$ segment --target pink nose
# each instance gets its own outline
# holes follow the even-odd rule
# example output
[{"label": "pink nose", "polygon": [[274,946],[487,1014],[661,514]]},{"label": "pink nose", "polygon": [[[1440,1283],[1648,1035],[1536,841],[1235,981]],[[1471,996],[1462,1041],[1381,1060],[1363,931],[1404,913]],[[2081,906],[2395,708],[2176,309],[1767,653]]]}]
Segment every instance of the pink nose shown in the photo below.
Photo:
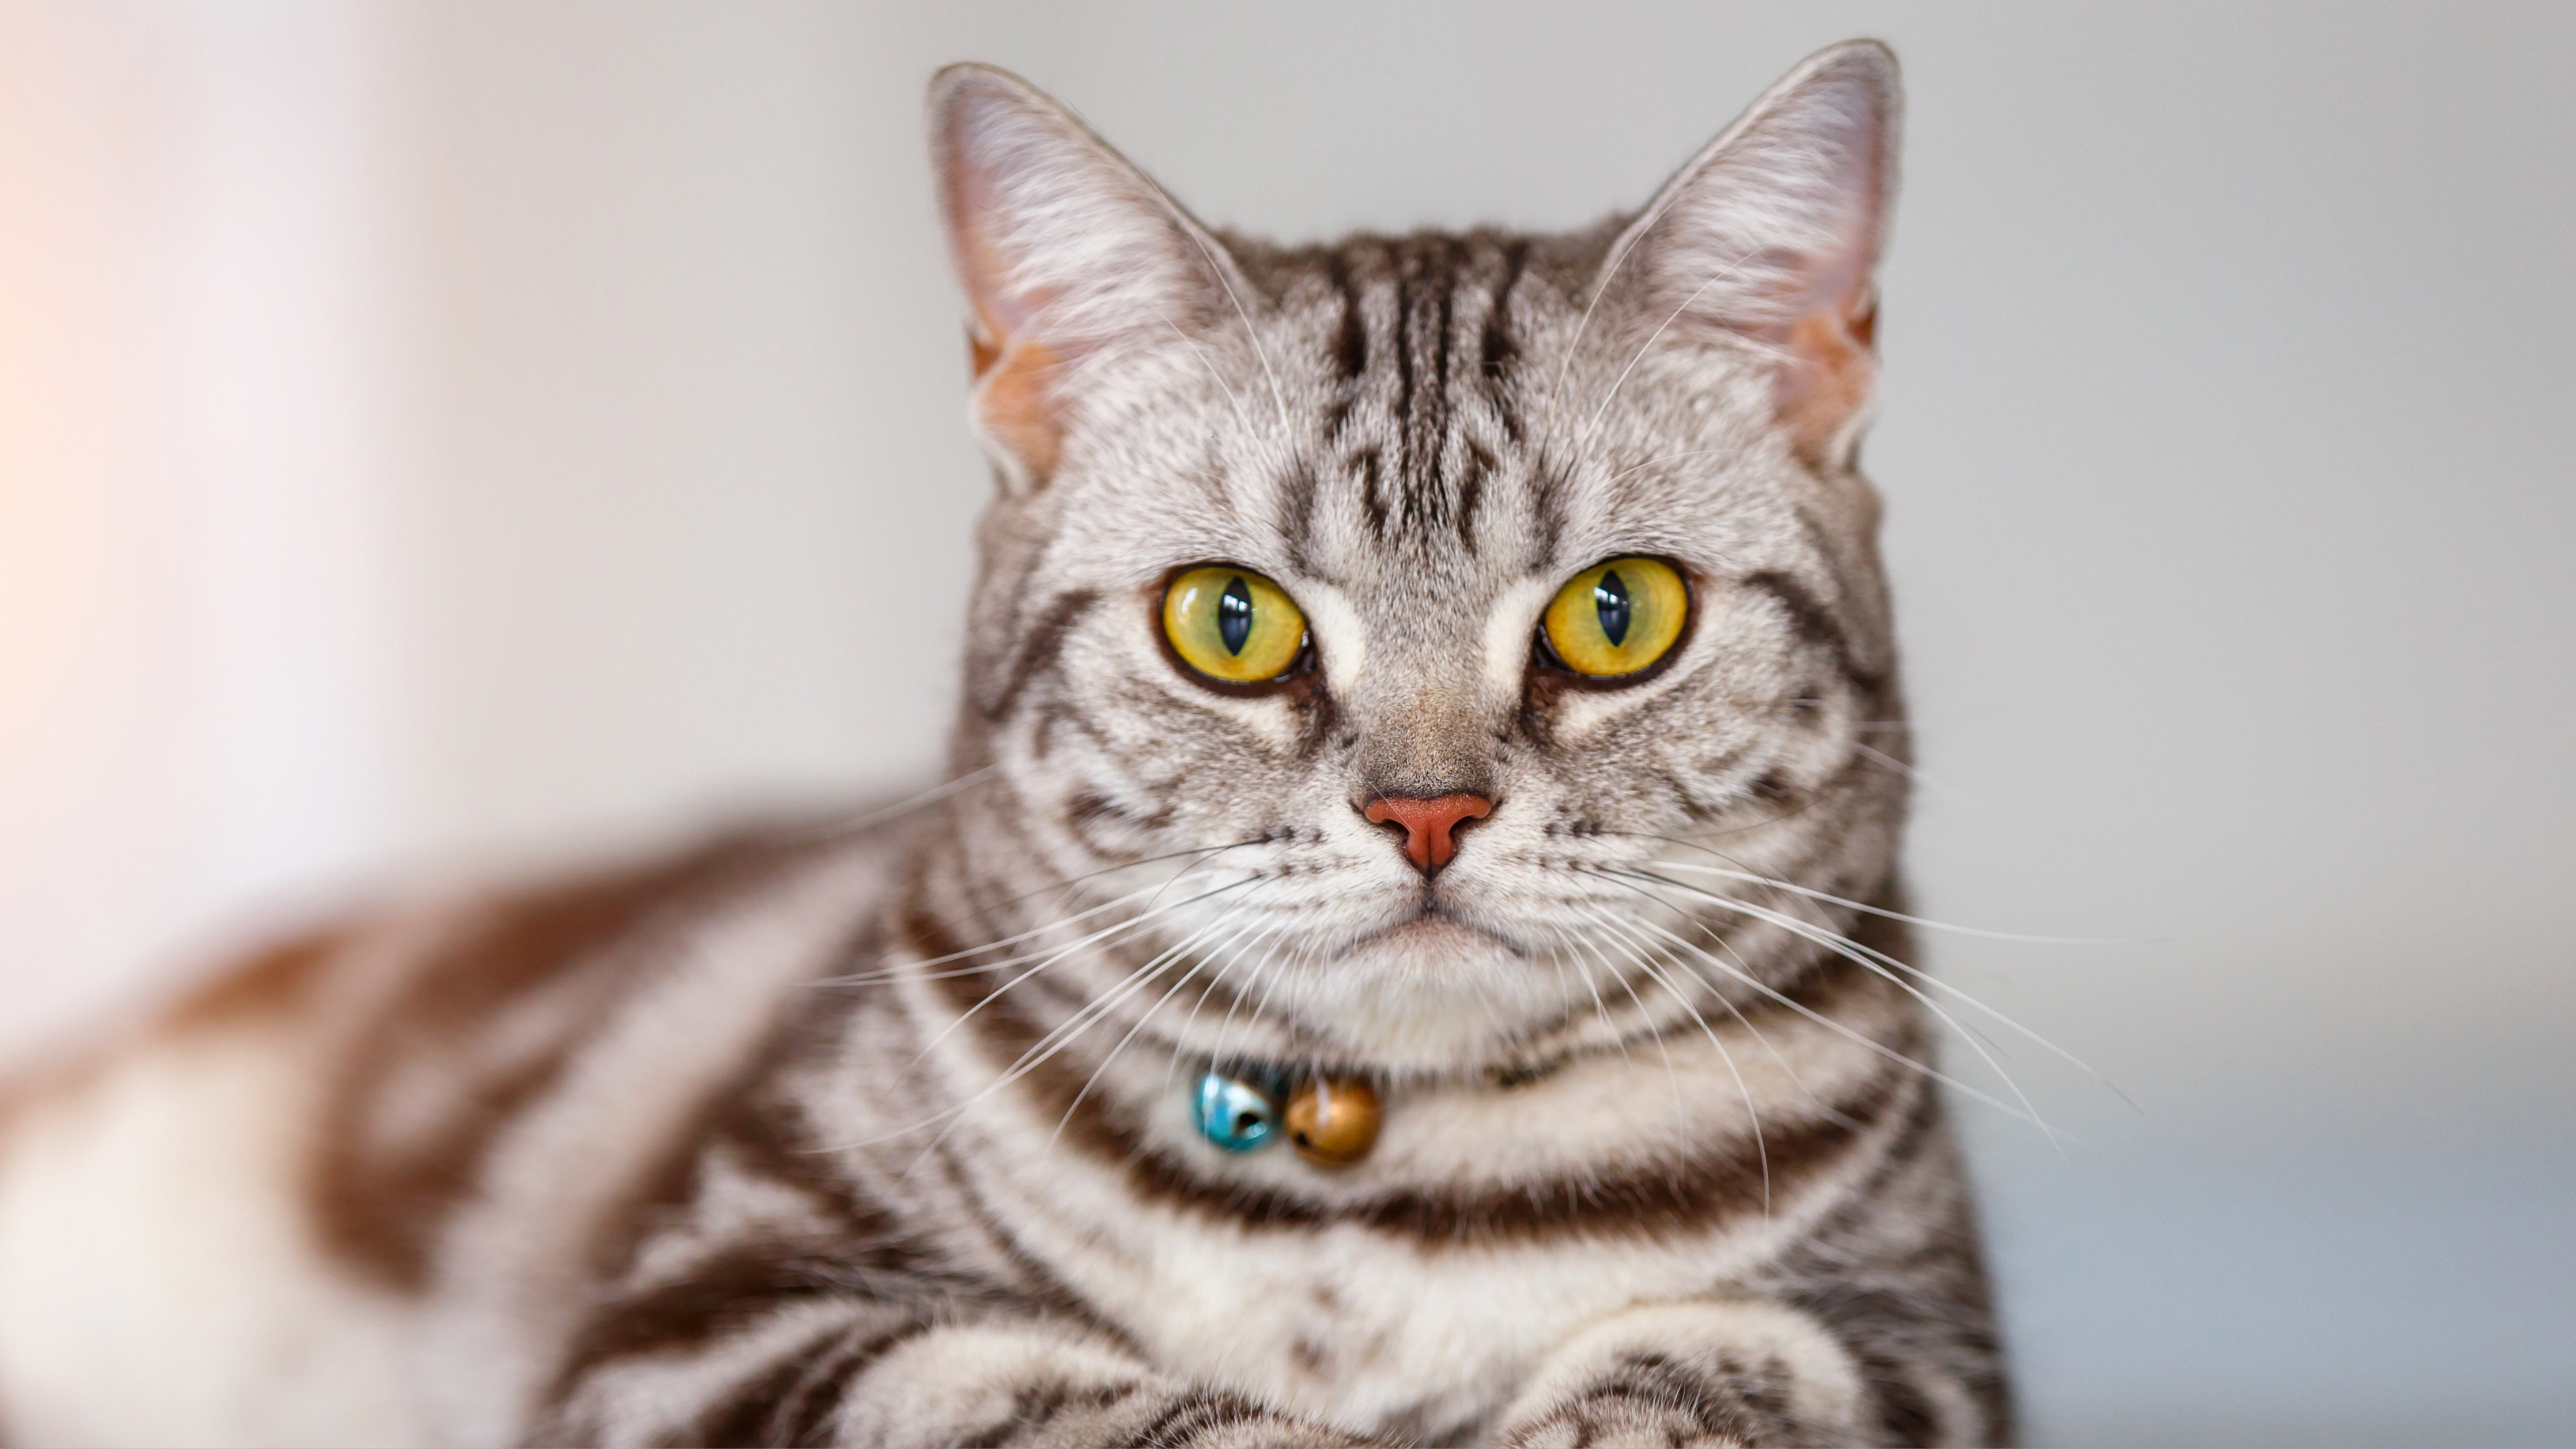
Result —
[{"label": "pink nose", "polygon": [[1457,852],[1452,832],[1462,820],[1487,817],[1493,807],[1489,800],[1476,794],[1460,793],[1433,798],[1378,797],[1365,808],[1363,817],[1373,824],[1397,823],[1407,832],[1405,855],[1417,867],[1429,873],[1448,863]]}]

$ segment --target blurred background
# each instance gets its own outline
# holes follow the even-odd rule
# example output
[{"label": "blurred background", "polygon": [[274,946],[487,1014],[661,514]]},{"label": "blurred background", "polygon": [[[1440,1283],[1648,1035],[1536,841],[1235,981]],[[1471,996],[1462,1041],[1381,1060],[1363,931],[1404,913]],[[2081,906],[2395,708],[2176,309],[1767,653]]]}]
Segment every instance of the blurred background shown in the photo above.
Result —
[{"label": "blurred background", "polygon": [[728,812],[915,786],[937,768],[983,471],[963,433],[963,342],[930,208],[918,97],[936,63],[985,58],[1055,89],[1206,218],[1284,237],[1489,220],[1558,227],[1633,205],[1767,83],[1813,48],[1856,33],[1894,41],[1912,87],[1904,194],[1886,278],[1884,407],[1867,456],[1883,491],[1924,776],[1910,858],[1922,909],[1946,922],[2127,943],[2060,947],[1934,937],[1943,974],[2092,1064],[2106,1086],[1999,1032],[2008,1067],[2059,1135],[1967,1107],[2033,1439],[2041,1444],[2576,1443],[2576,975],[2564,878],[2576,860],[2576,516],[2567,467],[2576,450],[2576,8],[2229,4],[921,5],[0,0],[0,1056],[16,1055],[297,915],[391,888],[647,842]]}]

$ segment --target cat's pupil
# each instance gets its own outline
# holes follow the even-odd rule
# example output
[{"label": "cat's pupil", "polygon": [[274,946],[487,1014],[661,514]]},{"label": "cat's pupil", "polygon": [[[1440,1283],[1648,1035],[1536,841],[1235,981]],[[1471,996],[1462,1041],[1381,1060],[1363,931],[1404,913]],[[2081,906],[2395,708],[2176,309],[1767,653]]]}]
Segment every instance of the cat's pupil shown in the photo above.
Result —
[{"label": "cat's pupil", "polygon": [[1614,569],[1604,573],[1595,585],[1594,596],[1598,620],[1605,636],[1613,646],[1622,644],[1630,626],[1632,610],[1631,598],[1623,581]]},{"label": "cat's pupil", "polygon": [[1220,637],[1230,654],[1240,655],[1250,635],[1253,616],[1253,601],[1244,580],[1239,576],[1232,579],[1217,601],[1218,614],[1217,625]]}]

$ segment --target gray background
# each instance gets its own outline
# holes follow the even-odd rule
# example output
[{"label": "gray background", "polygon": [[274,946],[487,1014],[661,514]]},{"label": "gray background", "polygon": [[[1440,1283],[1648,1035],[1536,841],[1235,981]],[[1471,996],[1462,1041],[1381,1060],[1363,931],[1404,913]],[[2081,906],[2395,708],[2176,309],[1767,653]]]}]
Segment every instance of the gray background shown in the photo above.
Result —
[{"label": "gray background", "polygon": [[2576,307],[2576,11],[2565,7],[1822,5],[473,6],[18,4],[0,12],[0,940],[0,1017],[22,1046],[271,921],[371,887],[628,842],[730,809],[903,785],[934,766],[983,476],[962,431],[962,340],[928,205],[917,97],[935,63],[986,58],[1055,90],[1208,219],[1285,236],[1477,221],[1569,225],[1636,202],[1763,86],[1812,48],[1857,33],[1895,42],[1911,85],[1905,188],[1886,283],[1886,387],[1867,461],[1883,490],[1925,781],[1909,858],[1923,908],[1942,920],[2114,944],[1933,943],[1947,976],[2092,1064],[2108,1086],[1996,1034],[2059,1140],[1969,1107],[2034,1438],[2044,1443],[2576,1442],[2576,1067],[2562,877],[2576,856],[2569,322]]}]

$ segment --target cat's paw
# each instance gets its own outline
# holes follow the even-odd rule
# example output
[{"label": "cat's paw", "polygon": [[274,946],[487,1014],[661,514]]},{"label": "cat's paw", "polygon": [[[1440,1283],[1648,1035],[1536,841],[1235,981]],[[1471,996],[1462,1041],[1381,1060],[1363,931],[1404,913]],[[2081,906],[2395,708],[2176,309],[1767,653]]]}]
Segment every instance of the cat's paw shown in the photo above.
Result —
[{"label": "cat's paw", "polygon": [[854,1383],[833,1436],[836,1444],[884,1449],[940,1449],[963,1442],[1020,1449],[1082,1449],[1118,1441],[1172,1391],[1143,1365],[1111,1346],[1027,1325],[996,1324],[948,1327],[922,1335],[888,1353]]},{"label": "cat's paw", "polygon": [[1760,1423],[1729,1395],[1713,1395],[1693,1376],[1670,1373],[1667,1365],[1639,1365],[1508,1429],[1501,1440],[1507,1449],[1742,1449],[1773,1441],[1772,1424]]},{"label": "cat's paw", "polygon": [[1120,1443],[1211,1449],[1385,1449],[1381,1441],[1358,1438],[1331,1427],[1257,1408],[1229,1395],[1201,1395],[1182,1406],[1185,1420],[1160,1437],[1140,1436]]},{"label": "cat's paw", "polygon": [[1774,1304],[1709,1302],[1646,1307],[1615,1315],[1574,1336],[1535,1374],[1517,1403],[1503,1416],[1496,1440],[1507,1449],[1781,1449],[1849,1443],[1857,1439],[1858,1378],[1845,1352],[1813,1324]]},{"label": "cat's paw", "polygon": [[1369,1442],[1221,1390],[1192,1386],[1154,1372],[1116,1348],[1031,1325],[954,1326],[924,1335],[883,1358],[856,1383],[839,1422],[834,1442],[877,1449],[942,1449],[966,1443],[997,1449],[1107,1449],[1111,1446],[1149,1446],[1153,1449],[1367,1449]]}]

